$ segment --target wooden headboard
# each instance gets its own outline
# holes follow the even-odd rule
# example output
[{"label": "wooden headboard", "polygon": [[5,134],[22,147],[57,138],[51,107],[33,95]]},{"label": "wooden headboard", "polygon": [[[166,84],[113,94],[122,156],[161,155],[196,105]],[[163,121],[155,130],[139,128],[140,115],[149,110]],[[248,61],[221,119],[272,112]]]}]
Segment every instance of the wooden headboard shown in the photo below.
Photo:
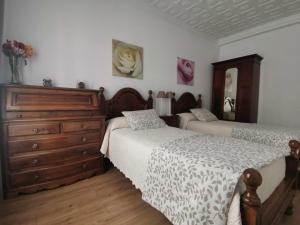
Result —
[{"label": "wooden headboard", "polygon": [[109,100],[105,100],[104,93],[104,89],[105,88],[101,87],[99,93],[99,101],[100,109],[102,109],[102,114],[106,114],[106,119],[111,119],[117,117],[123,116],[121,111],[132,111],[139,110],[152,109],[153,107],[153,103],[152,92],[153,91],[149,90],[149,96],[147,100],[144,99],[140,93],[136,90],[132,88],[125,88],[121,89]]},{"label": "wooden headboard", "polygon": [[186,92],[182,94],[176,102],[175,95],[176,94],[173,94],[172,103],[171,110],[172,108],[172,114],[175,114],[189,112],[191,108],[201,108],[202,106],[202,104],[201,95],[198,96],[198,100],[197,101],[193,94],[189,92]]}]

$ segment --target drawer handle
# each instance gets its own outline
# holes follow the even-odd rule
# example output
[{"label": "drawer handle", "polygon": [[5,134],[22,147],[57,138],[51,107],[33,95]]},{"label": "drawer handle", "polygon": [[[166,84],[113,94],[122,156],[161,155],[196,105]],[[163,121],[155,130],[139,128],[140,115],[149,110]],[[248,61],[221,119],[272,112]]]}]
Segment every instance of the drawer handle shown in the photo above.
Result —
[{"label": "drawer handle", "polygon": [[82,137],[81,141],[82,139],[82,142],[86,142],[87,140],[87,138],[86,137]]},{"label": "drawer handle", "polygon": [[36,181],[40,179],[40,176],[39,175],[35,175],[34,178],[35,182]]},{"label": "drawer handle", "polygon": [[37,134],[38,133],[40,132],[38,128],[34,128],[32,131]]},{"label": "drawer handle", "polygon": [[32,164],[35,165],[40,161],[38,159],[34,159],[33,161],[32,159]]},{"label": "drawer handle", "polygon": [[82,169],[86,169],[87,167],[86,163],[85,165],[84,163],[82,166]]},{"label": "drawer handle", "polygon": [[34,150],[38,149],[38,143],[37,145],[36,143],[32,145],[32,149]]},{"label": "drawer handle", "polygon": [[17,113],[16,118],[23,118],[23,115],[22,114],[18,114]]},{"label": "drawer handle", "polygon": [[87,155],[87,151],[82,151],[82,155],[85,155],[83,156]]},{"label": "drawer handle", "polygon": [[36,134],[41,133],[39,132],[49,133],[49,132],[47,128],[37,129],[39,128],[34,128],[32,131]]}]

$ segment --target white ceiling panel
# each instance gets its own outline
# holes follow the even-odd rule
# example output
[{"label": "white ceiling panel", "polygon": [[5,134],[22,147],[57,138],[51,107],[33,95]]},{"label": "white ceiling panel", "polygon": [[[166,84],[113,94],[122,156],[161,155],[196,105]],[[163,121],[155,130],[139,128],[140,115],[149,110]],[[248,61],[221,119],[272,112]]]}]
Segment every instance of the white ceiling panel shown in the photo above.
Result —
[{"label": "white ceiling panel", "polygon": [[203,32],[215,37],[216,38],[222,38],[269,22],[300,13],[300,0],[143,0],[146,2],[153,8],[162,14],[163,14],[172,20],[185,24],[196,32]]}]

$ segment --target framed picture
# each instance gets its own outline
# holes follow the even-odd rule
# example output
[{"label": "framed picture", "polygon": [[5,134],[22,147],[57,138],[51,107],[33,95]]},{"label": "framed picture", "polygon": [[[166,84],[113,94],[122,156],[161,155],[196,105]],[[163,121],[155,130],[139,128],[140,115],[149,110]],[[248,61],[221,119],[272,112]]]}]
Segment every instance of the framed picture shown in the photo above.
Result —
[{"label": "framed picture", "polygon": [[117,40],[112,40],[112,68],[113,76],[132,78],[139,79],[143,79],[143,48]]},{"label": "framed picture", "polygon": [[195,64],[193,61],[178,57],[177,60],[177,83],[180,84],[193,86],[194,82],[194,72]]}]

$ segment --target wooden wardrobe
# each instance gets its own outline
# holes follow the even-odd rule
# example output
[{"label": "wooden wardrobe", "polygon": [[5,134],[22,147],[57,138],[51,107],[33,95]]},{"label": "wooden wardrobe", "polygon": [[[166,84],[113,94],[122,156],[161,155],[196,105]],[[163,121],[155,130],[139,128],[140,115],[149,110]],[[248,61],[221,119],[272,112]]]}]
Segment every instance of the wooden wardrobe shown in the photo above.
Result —
[{"label": "wooden wardrobe", "polygon": [[212,105],[212,111],[219,119],[233,121],[251,123],[256,123],[258,115],[259,86],[260,80],[260,63],[263,58],[256,54],[246,56],[219,62],[213,63],[213,70]]}]

